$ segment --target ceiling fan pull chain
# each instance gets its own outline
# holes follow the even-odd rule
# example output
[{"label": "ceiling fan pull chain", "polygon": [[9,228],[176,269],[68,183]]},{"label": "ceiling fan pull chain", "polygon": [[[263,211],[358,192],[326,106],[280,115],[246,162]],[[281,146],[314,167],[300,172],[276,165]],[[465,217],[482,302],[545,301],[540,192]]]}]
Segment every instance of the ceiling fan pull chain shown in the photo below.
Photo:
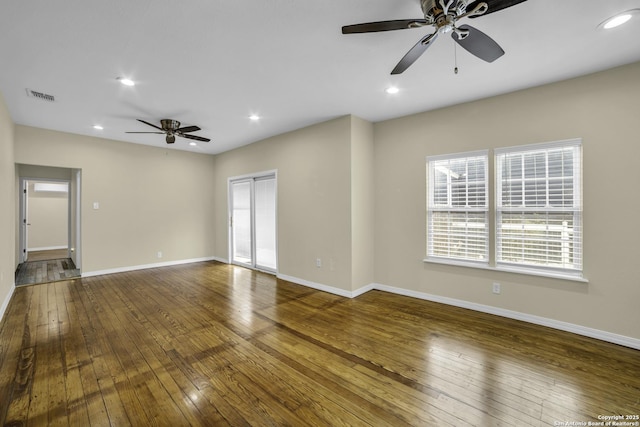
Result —
[{"label": "ceiling fan pull chain", "polygon": [[454,74],[458,75],[457,57],[457,49],[456,44],[458,43],[453,43],[454,49]]}]

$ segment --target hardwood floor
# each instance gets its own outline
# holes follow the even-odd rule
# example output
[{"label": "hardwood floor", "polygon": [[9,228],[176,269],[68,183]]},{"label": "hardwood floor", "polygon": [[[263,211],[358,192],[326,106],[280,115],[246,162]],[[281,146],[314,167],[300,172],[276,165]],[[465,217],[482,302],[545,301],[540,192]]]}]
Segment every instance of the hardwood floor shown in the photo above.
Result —
[{"label": "hardwood floor", "polygon": [[56,259],[64,258],[68,258],[69,254],[67,249],[55,249],[51,250],[29,251],[28,256],[28,261],[42,261]]},{"label": "hardwood floor", "polygon": [[61,258],[59,259],[49,259],[36,261],[32,260],[20,264],[16,272],[16,286],[38,284],[69,279],[81,276],[80,270],[76,268],[75,264],[71,258]]},{"label": "hardwood floor", "polygon": [[553,426],[560,422],[594,422],[601,416],[640,414],[640,351],[513,320],[376,291],[349,299],[295,285],[265,274],[212,262],[130,272],[17,288],[0,328],[0,420],[3,425],[187,425],[400,426],[404,425]]}]

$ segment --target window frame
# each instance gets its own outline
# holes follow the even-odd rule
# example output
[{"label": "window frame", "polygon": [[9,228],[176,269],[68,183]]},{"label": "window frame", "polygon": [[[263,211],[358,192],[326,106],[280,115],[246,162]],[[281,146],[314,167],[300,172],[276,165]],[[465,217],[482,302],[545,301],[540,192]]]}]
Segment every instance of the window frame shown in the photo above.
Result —
[{"label": "window frame", "polygon": [[[584,275],[584,226],[583,187],[583,143],[581,138],[570,139],[550,142],[538,143],[466,152],[426,156],[426,234],[426,256],[422,262],[429,263],[444,264],[488,270],[544,277],[586,283],[590,282]],[[579,246],[580,265],[578,269],[570,269],[502,262],[498,262],[498,248],[499,242],[498,231],[499,211],[498,188],[500,184],[498,155],[502,153],[511,152],[557,148],[571,146],[577,147],[577,154],[574,159],[573,168],[573,195],[576,199],[574,206],[574,225],[579,226],[580,237],[575,241]],[[485,172],[485,200],[487,204],[486,225],[486,231],[488,235],[486,242],[486,261],[473,261],[456,258],[448,258],[429,255],[430,210],[430,186],[433,179],[430,175],[429,161],[436,160],[466,157],[471,157],[480,154],[486,155],[486,167],[490,169],[491,176]]]},{"label": "window frame", "polygon": [[[487,267],[490,259],[489,245],[490,233],[490,222],[489,213],[490,209],[489,196],[489,150],[477,150],[468,152],[430,156],[426,157],[427,174],[426,209],[427,213],[426,224],[426,261],[449,264],[482,267]],[[438,206],[434,203],[435,189],[434,185],[435,179],[434,173],[435,167],[430,166],[435,162],[484,157],[484,180],[483,184],[484,206],[463,207],[451,205],[451,183],[447,183],[447,206]],[[465,215],[467,220],[469,214],[476,214],[480,213],[484,215],[484,248],[481,252],[483,256],[482,260],[465,257],[445,256],[434,254],[434,240],[432,228],[433,215],[438,212],[452,214],[456,213]],[[467,189],[465,193],[468,201],[469,193]],[[470,234],[466,236],[474,237],[478,234]]]},{"label": "window frame", "polygon": [[[497,269],[518,272],[556,276],[557,275],[571,277],[582,278],[584,266],[583,233],[582,176],[583,163],[582,158],[582,141],[581,138],[500,148],[494,150],[494,193],[495,197],[493,226],[494,230],[494,261]],[[574,268],[564,267],[557,265],[544,265],[524,262],[510,261],[503,258],[504,249],[502,227],[502,216],[509,213],[520,214],[524,216],[545,215],[549,217],[553,215],[563,214],[572,216],[571,241],[572,249],[570,253],[574,260],[577,255],[578,260]],[[528,154],[537,153],[545,153],[545,176],[544,180],[546,201],[544,206],[526,206],[525,176],[522,177],[522,204],[518,206],[506,206],[502,204],[503,196],[503,183],[500,157],[512,154]],[[567,148],[573,149],[571,181],[571,196],[572,204],[567,206],[555,206],[549,201],[550,189],[550,181],[567,178],[563,175],[559,178],[550,176],[548,168],[549,164],[548,156],[551,151]],[[562,241],[552,241],[554,242],[563,245]],[[548,250],[546,254],[550,258]],[[547,223],[547,227],[552,226]],[[545,231],[549,232],[548,227]]]}]

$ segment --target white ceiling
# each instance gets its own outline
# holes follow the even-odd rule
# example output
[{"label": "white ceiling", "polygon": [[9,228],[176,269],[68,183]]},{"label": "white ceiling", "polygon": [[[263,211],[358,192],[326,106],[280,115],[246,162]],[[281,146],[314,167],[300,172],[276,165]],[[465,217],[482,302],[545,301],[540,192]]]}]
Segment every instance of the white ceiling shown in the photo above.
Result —
[{"label": "white ceiling", "polygon": [[[609,31],[597,29],[599,23],[618,12],[640,7],[640,0],[530,0],[499,12],[465,22],[489,34],[507,53],[490,65],[457,47],[458,75],[454,74],[454,41],[443,36],[405,73],[391,77],[390,72],[403,55],[432,28],[353,35],[341,35],[341,26],[380,20],[423,18],[418,0],[243,0],[227,1],[193,0],[172,1],[166,0],[24,0],[3,2],[0,17],[0,87],[14,123],[161,147],[166,146],[162,135],[131,135],[124,132],[153,130],[135,119],[158,123],[161,118],[171,118],[203,129],[193,134],[212,138],[212,142],[190,147],[187,140],[179,138],[173,148],[209,153],[218,153],[294,129],[349,114],[375,122],[582,75],[640,60],[640,14],[626,25]],[[55,102],[46,102],[26,95],[26,88],[56,96]],[[120,76],[135,79],[136,87],[124,87],[115,79]],[[383,90],[390,85],[398,86],[401,92],[391,96]],[[253,123],[247,117],[255,112],[263,118]],[[104,131],[93,130],[93,124],[102,124]]]}]

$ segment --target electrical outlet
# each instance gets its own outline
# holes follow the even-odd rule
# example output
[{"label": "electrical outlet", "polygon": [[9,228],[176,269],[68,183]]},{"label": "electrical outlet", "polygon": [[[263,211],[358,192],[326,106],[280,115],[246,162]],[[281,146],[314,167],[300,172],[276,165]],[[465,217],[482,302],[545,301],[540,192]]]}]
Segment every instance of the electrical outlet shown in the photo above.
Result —
[{"label": "electrical outlet", "polygon": [[161,251],[158,251],[157,253],[157,257],[158,259],[162,258],[163,255]]},{"label": "electrical outlet", "polygon": [[495,282],[494,281],[492,290],[494,294],[500,294],[501,292],[501,287],[500,283],[497,283]]},{"label": "electrical outlet", "polygon": [[318,267],[318,268],[322,267],[322,262],[321,258],[317,258],[316,261],[316,267]]}]

